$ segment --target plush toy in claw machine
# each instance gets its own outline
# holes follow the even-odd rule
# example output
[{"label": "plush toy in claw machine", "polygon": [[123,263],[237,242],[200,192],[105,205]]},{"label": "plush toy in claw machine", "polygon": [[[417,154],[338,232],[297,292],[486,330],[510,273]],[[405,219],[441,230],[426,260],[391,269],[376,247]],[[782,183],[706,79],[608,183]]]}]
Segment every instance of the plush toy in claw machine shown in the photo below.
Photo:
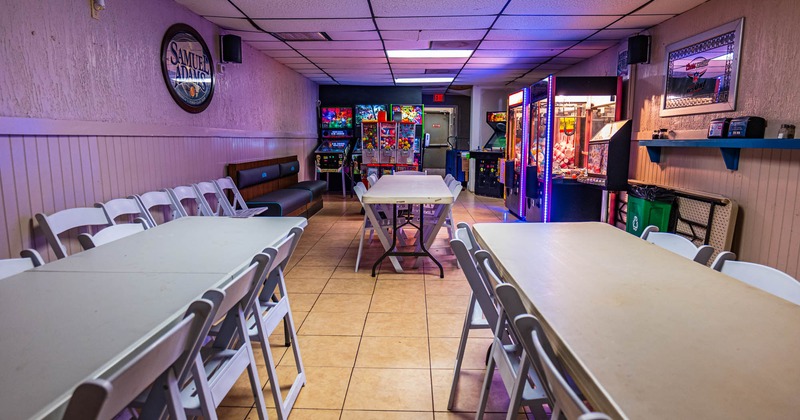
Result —
[{"label": "plush toy in claw machine", "polygon": [[575,118],[559,118],[559,130],[557,140],[553,146],[553,167],[563,169],[573,168],[575,165]]}]

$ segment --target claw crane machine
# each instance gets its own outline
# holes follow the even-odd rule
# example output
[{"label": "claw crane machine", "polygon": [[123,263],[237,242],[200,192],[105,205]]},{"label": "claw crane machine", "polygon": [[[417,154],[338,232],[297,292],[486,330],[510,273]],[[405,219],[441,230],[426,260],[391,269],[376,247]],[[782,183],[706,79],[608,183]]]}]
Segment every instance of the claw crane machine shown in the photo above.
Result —
[{"label": "claw crane machine", "polygon": [[524,172],[528,166],[529,132],[530,125],[529,120],[529,103],[530,97],[528,88],[525,88],[508,96],[506,144],[505,157],[500,166],[501,170],[500,179],[504,184],[505,204],[509,211],[520,219],[525,220],[527,210],[525,196],[526,181]]},{"label": "claw crane machine", "polygon": [[615,176],[610,185],[596,170],[598,156],[590,157],[590,151],[596,155],[603,149],[596,147],[596,136],[606,124],[620,120],[621,114],[622,80],[617,77],[556,77],[552,75],[530,86],[531,98],[531,137],[529,153],[528,179],[525,198],[527,221],[536,222],[557,222],[602,221],[607,217],[609,187],[617,188],[620,183],[627,185],[630,134],[614,136],[609,147],[613,149],[604,162]]}]

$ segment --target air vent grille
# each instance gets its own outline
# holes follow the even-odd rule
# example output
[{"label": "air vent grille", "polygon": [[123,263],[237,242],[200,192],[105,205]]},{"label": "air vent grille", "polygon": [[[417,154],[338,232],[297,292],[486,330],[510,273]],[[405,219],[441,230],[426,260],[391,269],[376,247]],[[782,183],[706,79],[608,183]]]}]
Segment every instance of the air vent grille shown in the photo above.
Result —
[{"label": "air vent grille", "polygon": [[330,41],[331,39],[327,33],[323,32],[278,32],[271,34],[274,36],[283,41]]}]

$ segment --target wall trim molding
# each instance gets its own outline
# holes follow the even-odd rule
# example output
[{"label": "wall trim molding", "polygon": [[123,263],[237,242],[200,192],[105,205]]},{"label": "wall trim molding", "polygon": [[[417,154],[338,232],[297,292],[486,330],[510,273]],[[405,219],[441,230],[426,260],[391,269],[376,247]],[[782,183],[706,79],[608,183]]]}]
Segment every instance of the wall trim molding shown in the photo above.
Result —
[{"label": "wall trim molding", "polygon": [[172,126],[151,124],[66,120],[58,120],[35,118],[7,117],[0,117],[0,135],[69,136],[114,136],[137,137],[184,137],[237,138],[288,139],[311,139],[319,137],[316,132],[290,132],[256,131],[221,128],[213,128],[190,126]]}]

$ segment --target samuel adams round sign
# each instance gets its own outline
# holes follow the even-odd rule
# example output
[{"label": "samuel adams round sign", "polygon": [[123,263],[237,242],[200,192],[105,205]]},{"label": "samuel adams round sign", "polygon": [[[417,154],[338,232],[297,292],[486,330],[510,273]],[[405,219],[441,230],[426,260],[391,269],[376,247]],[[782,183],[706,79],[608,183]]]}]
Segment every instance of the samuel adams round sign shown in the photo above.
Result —
[{"label": "samuel adams round sign", "polygon": [[168,29],[164,37],[161,48],[161,55],[162,71],[169,91],[174,100],[185,110],[192,113],[199,113],[206,109],[212,99],[214,86],[213,64],[210,51],[200,35],[190,26],[183,24],[175,24]]}]

